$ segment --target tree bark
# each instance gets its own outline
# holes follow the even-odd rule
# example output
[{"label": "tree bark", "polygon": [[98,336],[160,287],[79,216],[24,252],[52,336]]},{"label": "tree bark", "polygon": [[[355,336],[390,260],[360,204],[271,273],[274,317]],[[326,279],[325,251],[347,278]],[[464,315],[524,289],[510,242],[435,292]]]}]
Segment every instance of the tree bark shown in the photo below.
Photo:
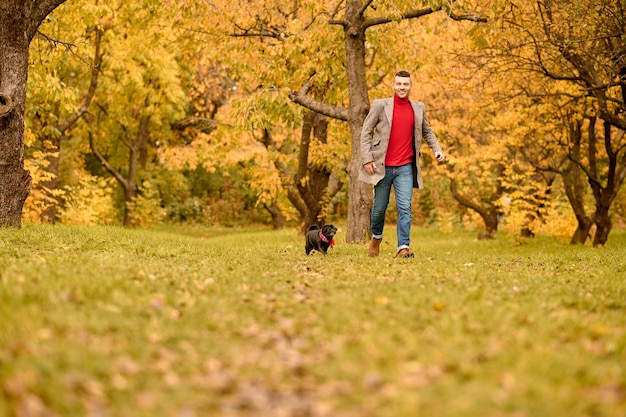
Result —
[{"label": "tree bark", "polygon": [[28,52],[30,43],[43,19],[66,0],[1,0],[0,5],[0,16],[2,20],[0,27],[0,226],[21,227],[21,216],[24,203],[29,193],[32,180],[28,171],[24,169],[24,118],[27,80],[28,76]]},{"label": "tree bark", "polygon": [[608,237],[612,228],[612,222],[611,217],[609,211],[609,206],[601,205],[596,207],[595,218],[596,230],[594,234],[593,243],[593,247],[600,247],[605,245],[608,239]]},{"label": "tree bark", "polygon": [[349,100],[348,117],[351,139],[351,158],[348,168],[349,185],[348,206],[347,231],[346,242],[351,243],[364,243],[371,237],[371,230],[370,217],[373,204],[373,191],[371,185],[358,180],[358,176],[360,165],[360,137],[363,124],[369,110],[369,99],[366,78],[365,47],[366,37],[365,32],[367,27],[363,14],[361,0],[349,0],[346,5],[345,22],[343,26],[345,39]]},{"label": "tree bark", "polygon": [[563,179],[565,192],[571,207],[577,220],[577,227],[570,240],[570,244],[585,244],[589,236],[589,232],[593,223],[592,219],[586,213],[584,201],[584,192],[585,188],[582,176],[583,172],[579,164],[581,156],[582,128],[582,121],[571,122],[569,129],[569,157],[570,161],[568,165],[561,175]]}]

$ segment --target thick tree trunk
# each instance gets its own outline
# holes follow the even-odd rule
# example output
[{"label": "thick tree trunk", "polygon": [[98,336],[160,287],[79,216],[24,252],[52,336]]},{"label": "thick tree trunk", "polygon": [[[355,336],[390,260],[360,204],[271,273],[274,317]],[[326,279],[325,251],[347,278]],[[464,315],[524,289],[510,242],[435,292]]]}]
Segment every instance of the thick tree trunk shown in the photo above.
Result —
[{"label": "thick tree trunk", "polygon": [[[140,119],[135,141],[131,143],[129,155],[128,173],[128,177],[126,181],[120,184],[124,187],[125,196],[124,225],[126,227],[132,226],[134,222],[134,213],[131,204],[138,194],[137,177],[141,153],[147,148],[149,133],[150,115],[143,115]],[[147,107],[150,98],[145,98],[145,106]]]},{"label": "thick tree trunk", "polygon": [[586,222],[579,219],[578,222],[577,228],[572,236],[570,240],[570,244],[574,245],[579,244],[584,244],[588,238],[589,234],[592,224],[591,222]]},{"label": "thick tree trunk", "polygon": [[609,234],[612,228],[612,222],[608,207],[598,206],[596,210],[595,217],[596,230],[594,235],[593,242],[593,247],[599,247],[605,245],[608,239]]},{"label": "thick tree trunk", "polygon": [[[578,222],[578,227],[570,243],[585,243],[591,227],[595,222],[596,230],[593,240],[593,247],[603,246],[606,242],[612,227],[610,208],[618,193],[626,177],[626,155],[620,147],[616,153],[611,142],[611,125],[604,121],[604,147],[608,157],[608,166],[606,170],[606,181],[604,186],[599,179],[603,174],[598,162],[599,153],[595,128],[596,118],[590,116],[588,127],[587,161],[582,158],[581,153],[582,131],[582,121],[572,125],[570,132],[570,165],[563,175],[565,190]],[[585,214],[583,176],[584,174],[591,189],[596,205],[595,211],[591,217]],[[587,170],[580,168],[587,162]]]},{"label": "thick tree trunk", "polygon": [[29,39],[25,36],[24,29],[27,18],[24,14],[24,7],[20,5],[21,1],[11,1],[3,0],[0,10],[2,21],[0,25],[0,225],[20,227],[21,223],[21,215],[24,202],[30,192],[31,178],[29,172],[24,169],[24,118],[28,61]]},{"label": "thick tree trunk", "polygon": [[585,244],[588,237],[590,229],[593,224],[592,220],[586,213],[584,201],[585,186],[583,179],[583,172],[579,164],[581,157],[582,127],[582,121],[571,122],[569,129],[569,137],[570,161],[568,165],[562,173],[565,192],[571,207],[577,220],[577,228],[572,236],[570,240],[570,244]]},{"label": "thick tree trunk", "polygon": [[345,34],[347,67],[348,75],[348,87],[350,103],[348,110],[348,120],[351,136],[351,160],[348,167],[349,185],[347,231],[346,242],[351,243],[363,243],[371,238],[371,230],[370,217],[373,204],[373,191],[371,185],[358,180],[358,174],[361,163],[360,158],[360,136],[362,127],[369,108],[369,101],[366,77],[365,22],[360,10],[362,6],[361,0],[349,0],[346,5],[346,9],[344,30]]},{"label": "thick tree trunk", "polygon": [[129,227],[133,225],[134,213],[131,207],[131,203],[137,195],[137,190],[133,183],[132,187],[124,188],[124,194],[125,198],[124,203],[124,212],[123,227]]},{"label": "thick tree trunk", "polygon": [[65,0],[1,0],[0,5],[0,148],[0,225],[17,227],[21,226],[21,216],[24,203],[29,193],[32,180],[29,172],[24,169],[24,119],[27,77],[28,77],[28,51],[30,43],[43,19]]}]

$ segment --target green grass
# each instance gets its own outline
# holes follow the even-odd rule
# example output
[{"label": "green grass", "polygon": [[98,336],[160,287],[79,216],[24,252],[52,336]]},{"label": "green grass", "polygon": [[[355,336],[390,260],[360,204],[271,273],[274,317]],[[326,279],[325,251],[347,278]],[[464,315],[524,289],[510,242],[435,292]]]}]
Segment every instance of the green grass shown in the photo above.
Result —
[{"label": "green grass", "polygon": [[345,245],[341,231],[329,256],[304,254],[304,238],[292,230],[164,228],[147,231],[103,227],[43,226],[27,225],[20,230],[0,229],[0,416],[168,416],[179,417],[224,416],[459,417],[625,416],[626,408],[626,232],[614,231],[606,248],[574,247],[541,236],[521,246],[513,246],[504,239],[477,242],[469,232],[442,233],[416,228],[412,231],[415,260],[393,260],[395,231],[388,229],[380,258],[368,259],[365,245]]}]

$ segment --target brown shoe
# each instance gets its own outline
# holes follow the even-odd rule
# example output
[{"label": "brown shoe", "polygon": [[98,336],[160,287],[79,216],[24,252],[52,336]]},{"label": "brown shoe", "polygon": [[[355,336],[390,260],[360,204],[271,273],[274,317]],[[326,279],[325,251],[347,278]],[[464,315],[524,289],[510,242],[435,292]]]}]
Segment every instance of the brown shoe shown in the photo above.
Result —
[{"label": "brown shoe", "polygon": [[404,248],[399,251],[398,252],[395,257],[398,258],[414,258],[414,253],[411,252],[409,248]]},{"label": "brown shoe", "polygon": [[380,239],[373,238],[371,241],[368,252],[370,258],[371,257],[375,257],[379,255],[381,240],[382,242],[382,238]]}]

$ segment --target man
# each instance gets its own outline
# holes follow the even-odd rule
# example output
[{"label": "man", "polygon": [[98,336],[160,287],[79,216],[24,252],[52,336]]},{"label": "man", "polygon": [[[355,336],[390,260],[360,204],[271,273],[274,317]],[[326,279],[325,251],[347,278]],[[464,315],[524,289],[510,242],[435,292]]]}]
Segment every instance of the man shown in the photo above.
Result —
[{"label": "man", "polygon": [[389,201],[392,184],[395,192],[398,215],[397,233],[398,245],[396,258],[409,258],[414,256],[410,249],[410,232],[412,220],[412,188],[424,188],[419,163],[419,153],[422,137],[428,143],[438,161],[442,162],[445,158],[441,147],[427,120],[423,103],[409,100],[412,83],[410,74],[405,71],[400,71],[395,75],[393,87],[395,93],[393,98],[374,100],[364,123],[361,135],[361,152],[362,164],[359,174],[360,180],[374,185],[374,203],[371,215],[372,240],[368,252],[370,257],[378,256],[382,239],[386,211]]}]

